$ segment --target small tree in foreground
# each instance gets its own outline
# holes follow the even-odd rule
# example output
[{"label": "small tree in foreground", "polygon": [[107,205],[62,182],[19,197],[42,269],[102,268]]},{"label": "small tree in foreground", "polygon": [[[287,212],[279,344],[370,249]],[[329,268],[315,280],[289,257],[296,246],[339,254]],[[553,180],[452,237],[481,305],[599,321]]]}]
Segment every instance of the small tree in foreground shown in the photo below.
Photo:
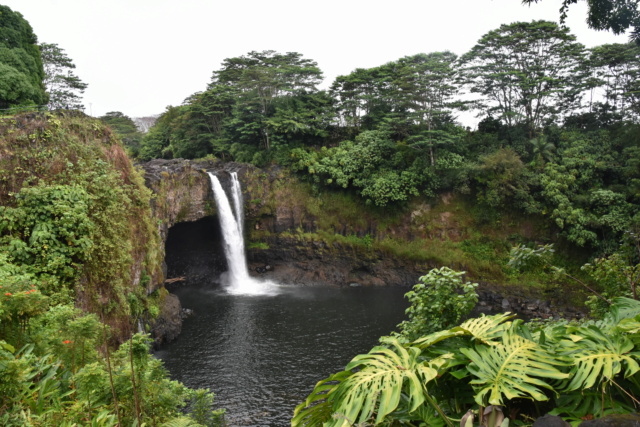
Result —
[{"label": "small tree in foreground", "polygon": [[409,319],[399,324],[400,334],[409,341],[430,333],[455,325],[472,310],[478,300],[476,289],[479,284],[468,282],[463,283],[462,277],[466,272],[457,272],[445,266],[438,269],[432,269],[426,275],[419,278],[420,282],[414,286],[412,291],[407,292],[405,296],[412,305],[405,311]]}]

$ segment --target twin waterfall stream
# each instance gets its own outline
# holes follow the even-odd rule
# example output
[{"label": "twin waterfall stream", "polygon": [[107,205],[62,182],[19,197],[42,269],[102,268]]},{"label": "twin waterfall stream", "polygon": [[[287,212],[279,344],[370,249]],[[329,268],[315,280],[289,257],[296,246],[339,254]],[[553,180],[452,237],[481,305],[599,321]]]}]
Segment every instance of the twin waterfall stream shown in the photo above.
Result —
[{"label": "twin waterfall stream", "polygon": [[[367,352],[377,344],[379,336],[388,334],[403,318],[407,304],[403,297],[405,290],[398,287],[348,287],[337,283],[333,286],[310,286],[304,283],[287,283],[277,284],[250,276],[246,258],[243,231],[243,201],[237,174],[219,176],[209,175],[216,202],[219,228],[206,226],[212,222],[185,223],[169,231],[167,250],[168,269],[190,276],[189,286],[180,286],[173,290],[184,307],[193,311],[193,315],[185,319],[180,336],[157,352],[174,379],[192,388],[207,388],[215,393],[215,408],[226,408],[226,424],[235,427],[281,427],[289,425],[295,406],[309,394],[318,381],[342,369],[355,355]],[[226,258],[227,272],[219,261],[222,255]]]},{"label": "twin waterfall stream", "polygon": [[244,242],[244,224],[243,201],[241,186],[236,172],[231,172],[231,198],[233,202],[233,208],[218,178],[212,173],[208,172],[211,182],[219,217],[224,243],[224,250],[229,270],[221,276],[222,283],[229,294],[240,295],[275,295],[278,291],[277,285],[270,282],[260,281],[249,276],[247,266]]}]

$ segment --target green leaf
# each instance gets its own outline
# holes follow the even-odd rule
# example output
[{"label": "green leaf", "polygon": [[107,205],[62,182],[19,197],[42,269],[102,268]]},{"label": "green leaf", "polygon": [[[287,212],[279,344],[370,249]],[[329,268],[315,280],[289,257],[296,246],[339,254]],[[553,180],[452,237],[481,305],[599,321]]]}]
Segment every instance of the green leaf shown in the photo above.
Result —
[{"label": "green leaf", "polygon": [[469,371],[476,377],[470,384],[481,386],[477,389],[476,402],[481,405],[502,405],[504,398],[511,399],[521,397],[529,397],[539,401],[549,400],[539,388],[553,389],[549,384],[541,379],[565,379],[569,375],[560,371],[555,366],[563,364],[546,351],[541,345],[517,335],[513,327],[508,330],[504,331],[500,342],[495,342],[490,346],[479,344],[473,348],[463,348],[459,350],[473,362],[468,367]]},{"label": "green leaf", "polygon": [[633,343],[626,337],[620,334],[605,334],[597,326],[591,325],[590,326],[569,328],[570,338],[561,341],[558,350],[571,361],[572,366],[570,383],[564,388],[568,390],[587,389],[604,380],[611,379],[622,371],[626,366],[625,377],[635,374],[640,368],[635,359],[640,354],[631,352],[634,348]]},{"label": "green leaf", "polygon": [[503,332],[509,327],[510,323],[505,323],[506,321],[515,317],[516,316],[509,313],[504,313],[491,316],[483,316],[467,320],[458,327],[452,329],[452,331],[461,331],[471,336],[477,341],[491,345],[492,345],[495,340],[502,336]]}]

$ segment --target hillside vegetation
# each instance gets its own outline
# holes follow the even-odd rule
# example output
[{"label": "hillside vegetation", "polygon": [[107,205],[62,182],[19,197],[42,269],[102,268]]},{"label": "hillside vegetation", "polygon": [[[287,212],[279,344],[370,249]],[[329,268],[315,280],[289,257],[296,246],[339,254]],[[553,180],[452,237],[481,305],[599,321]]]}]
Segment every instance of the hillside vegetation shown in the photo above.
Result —
[{"label": "hillside vegetation", "polygon": [[0,118],[0,424],[7,426],[96,425],[140,425],[144,422],[156,425],[179,416],[179,410],[192,399],[197,399],[206,418],[213,416],[207,406],[213,399],[206,391],[193,391],[169,379],[161,363],[148,354],[149,339],[143,334],[136,334],[138,327],[153,321],[166,290],[156,287],[162,281],[160,239],[150,211],[150,194],[117,138],[102,122],[77,113],[66,112],[61,114],[35,113]]}]

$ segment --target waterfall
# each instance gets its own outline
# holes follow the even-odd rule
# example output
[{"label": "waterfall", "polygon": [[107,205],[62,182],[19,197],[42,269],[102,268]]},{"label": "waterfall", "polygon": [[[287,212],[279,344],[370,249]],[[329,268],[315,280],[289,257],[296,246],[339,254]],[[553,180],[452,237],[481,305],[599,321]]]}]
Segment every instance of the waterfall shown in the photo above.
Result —
[{"label": "waterfall", "polygon": [[250,294],[257,295],[274,294],[276,289],[273,283],[259,281],[249,276],[246,259],[244,241],[244,224],[243,201],[240,183],[235,172],[231,172],[231,198],[233,202],[233,207],[218,178],[208,171],[213,191],[224,241],[223,246],[228,267],[228,271],[221,276],[223,284],[229,293],[236,294]]}]

